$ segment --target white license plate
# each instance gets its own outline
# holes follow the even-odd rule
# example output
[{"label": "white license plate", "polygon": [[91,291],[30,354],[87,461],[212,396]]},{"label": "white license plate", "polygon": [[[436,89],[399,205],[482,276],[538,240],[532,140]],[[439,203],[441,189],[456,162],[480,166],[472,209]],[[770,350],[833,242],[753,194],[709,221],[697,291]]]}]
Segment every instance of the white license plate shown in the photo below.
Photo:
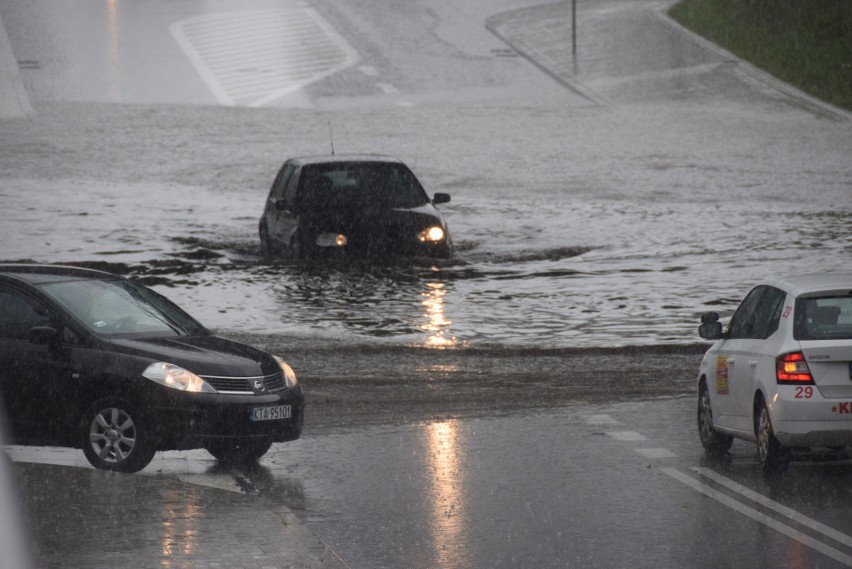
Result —
[{"label": "white license plate", "polygon": [[291,406],[288,405],[284,406],[258,407],[250,409],[250,421],[266,421],[287,419],[291,417]]}]

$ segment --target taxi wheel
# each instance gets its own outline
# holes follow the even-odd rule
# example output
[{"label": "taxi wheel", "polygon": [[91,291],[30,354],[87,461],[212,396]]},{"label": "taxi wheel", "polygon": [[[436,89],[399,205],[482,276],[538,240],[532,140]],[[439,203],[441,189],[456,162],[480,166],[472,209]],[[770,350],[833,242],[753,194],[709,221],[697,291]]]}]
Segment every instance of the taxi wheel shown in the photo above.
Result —
[{"label": "taxi wheel", "polygon": [[782,446],[775,436],[768,410],[764,401],[760,398],[755,408],[755,431],[757,442],[758,457],[765,473],[780,473],[786,471],[790,461],[790,450]]},{"label": "taxi wheel", "polygon": [[272,445],[272,441],[268,439],[257,441],[235,441],[208,443],[204,448],[218,460],[226,464],[251,464],[256,462],[266,454]]},{"label": "taxi wheel", "polygon": [[85,456],[95,468],[128,473],[137,472],[149,464],[153,458],[156,448],[132,404],[123,399],[112,397],[96,401],[88,410],[84,416],[82,424],[82,445]]},{"label": "taxi wheel", "polygon": [[714,426],[710,398],[706,385],[703,381],[700,385],[698,403],[697,414],[699,437],[704,448],[707,454],[714,456],[722,455],[729,450],[733,442],[733,437],[721,434],[716,431]]}]

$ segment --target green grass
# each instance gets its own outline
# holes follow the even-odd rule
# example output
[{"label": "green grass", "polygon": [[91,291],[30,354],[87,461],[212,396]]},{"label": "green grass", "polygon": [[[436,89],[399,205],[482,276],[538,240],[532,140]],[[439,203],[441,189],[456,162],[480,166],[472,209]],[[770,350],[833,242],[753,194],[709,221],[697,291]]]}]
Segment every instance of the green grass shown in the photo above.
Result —
[{"label": "green grass", "polygon": [[852,0],[684,0],[671,9],[670,14],[679,23],[774,76],[817,98],[852,111]]}]

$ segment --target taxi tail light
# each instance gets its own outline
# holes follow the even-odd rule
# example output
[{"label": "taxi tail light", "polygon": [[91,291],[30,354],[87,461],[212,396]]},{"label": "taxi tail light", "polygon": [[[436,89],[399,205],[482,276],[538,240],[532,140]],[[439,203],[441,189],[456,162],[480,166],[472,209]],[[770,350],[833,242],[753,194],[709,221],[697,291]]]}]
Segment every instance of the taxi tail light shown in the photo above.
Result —
[{"label": "taxi tail light", "polygon": [[782,355],[776,358],[776,379],[779,384],[813,384],[814,381],[804,356],[803,352],[794,352]]}]

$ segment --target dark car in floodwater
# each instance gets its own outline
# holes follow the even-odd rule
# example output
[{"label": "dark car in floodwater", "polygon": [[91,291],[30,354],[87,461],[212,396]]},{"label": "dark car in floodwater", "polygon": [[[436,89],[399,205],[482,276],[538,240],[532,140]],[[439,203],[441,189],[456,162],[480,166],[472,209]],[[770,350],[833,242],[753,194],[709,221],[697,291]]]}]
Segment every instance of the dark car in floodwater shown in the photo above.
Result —
[{"label": "dark car in floodwater", "polygon": [[204,448],[221,461],[252,462],[264,455],[273,443],[298,439],[302,431],[304,395],[291,368],[283,360],[261,350],[214,335],[175,304],[147,287],[108,273],[75,267],[0,264],[0,400],[4,401],[12,443],[79,447],[96,468],[126,472],[139,471],[151,461],[156,451]]},{"label": "dark car in floodwater", "polygon": [[450,202],[450,195],[437,192],[431,200],[412,171],[400,160],[388,156],[332,155],[287,160],[280,169],[270,190],[259,225],[261,252],[265,257],[282,256],[294,258],[365,258],[370,259],[409,258],[452,259],[453,246],[446,221],[434,205]]}]

